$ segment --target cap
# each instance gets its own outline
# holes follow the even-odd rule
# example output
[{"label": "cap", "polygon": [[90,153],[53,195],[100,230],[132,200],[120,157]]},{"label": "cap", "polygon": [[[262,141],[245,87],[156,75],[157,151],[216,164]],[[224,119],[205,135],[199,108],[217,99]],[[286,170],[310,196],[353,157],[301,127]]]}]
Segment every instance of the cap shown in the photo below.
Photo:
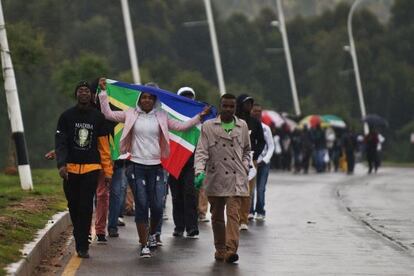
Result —
[{"label": "cap", "polygon": [[180,95],[184,94],[189,93],[193,95],[194,98],[195,96],[195,91],[190,87],[181,87],[177,92],[178,95]]}]

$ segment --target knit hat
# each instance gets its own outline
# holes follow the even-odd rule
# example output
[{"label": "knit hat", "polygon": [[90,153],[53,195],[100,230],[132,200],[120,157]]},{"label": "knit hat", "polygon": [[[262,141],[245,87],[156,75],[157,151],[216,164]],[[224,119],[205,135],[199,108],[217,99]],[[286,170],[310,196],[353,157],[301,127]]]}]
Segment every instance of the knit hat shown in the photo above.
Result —
[{"label": "knit hat", "polygon": [[90,85],[87,81],[83,80],[81,81],[76,85],[75,92],[75,98],[76,96],[77,90],[81,87],[87,87],[90,91],[91,89]]}]

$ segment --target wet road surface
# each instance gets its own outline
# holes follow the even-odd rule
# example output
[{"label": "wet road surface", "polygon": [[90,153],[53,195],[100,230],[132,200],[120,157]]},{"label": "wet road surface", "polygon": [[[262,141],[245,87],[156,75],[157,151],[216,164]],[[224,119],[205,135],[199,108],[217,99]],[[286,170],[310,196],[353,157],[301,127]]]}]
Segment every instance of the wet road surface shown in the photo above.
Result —
[{"label": "wet road surface", "polygon": [[[132,217],[126,217],[126,227],[120,227],[120,238],[108,238],[107,245],[92,244],[90,251],[91,258],[81,262],[76,275],[258,275],[414,275],[414,258],[410,250],[406,250],[367,226],[358,216],[375,205],[379,214],[385,209],[391,217],[393,212],[406,212],[398,216],[399,221],[409,221],[413,213],[403,204],[395,204],[400,207],[387,208],[392,203],[384,204],[384,193],[391,193],[385,189],[378,189],[367,199],[368,195],[360,196],[359,188],[371,181],[375,187],[381,178],[387,183],[391,176],[383,177],[381,173],[368,180],[364,172],[360,170],[352,177],[340,173],[300,175],[278,172],[270,174],[266,195],[266,221],[262,222],[252,221],[249,226],[249,230],[241,233],[239,252],[240,260],[235,264],[218,263],[214,259],[213,236],[210,223],[200,223],[200,239],[172,238],[173,224],[169,197],[167,209],[169,220],[164,221],[162,238],[164,245],[155,250],[151,259],[140,259],[138,253],[138,239]],[[402,171],[390,171],[389,174],[400,177],[407,189],[407,181],[413,178],[408,174],[400,176]],[[401,196],[408,198],[414,199],[414,190],[410,189]],[[348,205],[359,206],[360,213],[351,213]],[[404,239],[411,242],[414,232],[404,234]]]}]

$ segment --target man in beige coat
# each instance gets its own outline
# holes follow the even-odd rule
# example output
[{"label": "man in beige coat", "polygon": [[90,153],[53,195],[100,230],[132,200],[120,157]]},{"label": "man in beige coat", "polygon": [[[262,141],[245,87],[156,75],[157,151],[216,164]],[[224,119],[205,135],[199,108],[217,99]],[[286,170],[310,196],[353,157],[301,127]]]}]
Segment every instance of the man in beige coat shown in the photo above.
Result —
[{"label": "man in beige coat", "polygon": [[[234,95],[226,94],[220,98],[220,113],[218,117],[204,123],[201,130],[201,135],[196,149],[195,158],[195,174],[198,178],[205,173],[204,187],[209,201],[211,205],[212,223],[216,251],[215,256],[216,260],[232,263],[238,260],[237,252],[239,241],[239,215],[238,211],[241,205],[241,198],[249,196],[248,183],[248,172],[251,146],[247,124],[243,121],[234,116],[236,108],[236,99]],[[227,224],[226,226],[224,212],[226,208]]]}]

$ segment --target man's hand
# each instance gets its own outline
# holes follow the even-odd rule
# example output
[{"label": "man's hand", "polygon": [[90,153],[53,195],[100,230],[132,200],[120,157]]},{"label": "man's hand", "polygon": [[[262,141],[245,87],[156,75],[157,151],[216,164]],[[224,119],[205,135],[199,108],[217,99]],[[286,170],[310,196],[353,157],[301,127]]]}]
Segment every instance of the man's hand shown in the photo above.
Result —
[{"label": "man's hand", "polygon": [[202,118],[207,115],[211,112],[211,106],[209,105],[205,107],[204,107],[203,111],[199,113],[199,116]]},{"label": "man's hand", "polygon": [[195,186],[196,190],[199,190],[200,189],[204,181],[205,177],[205,173],[204,172],[200,172],[202,173],[198,173],[195,177],[194,182],[194,188]]},{"label": "man's hand", "polygon": [[56,156],[55,150],[52,150],[50,151],[45,154],[45,158],[48,160],[53,160],[57,157]]},{"label": "man's hand", "polygon": [[104,179],[106,187],[109,187],[111,183],[112,179],[111,177],[105,177],[105,181]]},{"label": "man's hand", "polygon": [[106,90],[106,78],[103,77],[99,79],[99,86],[101,90]]},{"label": "man's hand", "polygon": [[67,180],[68,180],[68,176],[67,167],[65,166],[61,166],[63,167],[59,168],[59,174],[62,179]]}]

